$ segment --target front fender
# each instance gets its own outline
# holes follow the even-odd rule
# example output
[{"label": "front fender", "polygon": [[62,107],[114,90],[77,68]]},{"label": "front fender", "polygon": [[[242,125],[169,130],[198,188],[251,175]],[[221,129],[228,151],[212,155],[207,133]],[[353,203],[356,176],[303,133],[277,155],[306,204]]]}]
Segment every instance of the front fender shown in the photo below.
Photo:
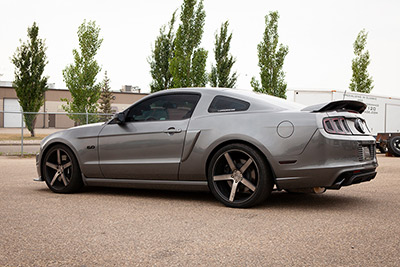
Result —
[{"label": "front fender", "polygon": [[98,149],[98,137],[99,133],[104,126],[104,124],[94,124],[91,125],[72,128],[64,131],[57,132],[49,136],[42,140],[39,159],[40,163],[42,161],[46,151],[52,146],[56,144],[62,144],[68,146],[73,152],[77,159],[82,173],[87,177],[103,177],[99,166]]}]

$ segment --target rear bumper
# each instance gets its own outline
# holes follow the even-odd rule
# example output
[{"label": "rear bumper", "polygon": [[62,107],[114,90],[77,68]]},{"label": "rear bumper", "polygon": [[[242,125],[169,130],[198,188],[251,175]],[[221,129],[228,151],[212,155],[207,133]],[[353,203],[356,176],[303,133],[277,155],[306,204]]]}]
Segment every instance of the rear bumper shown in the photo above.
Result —
[{"label": "rear bumper", "polygon": [[343,186],[347,186],[360,183],[369,181],[375,178],[377,173],[374,168],[373,170],[367,170],[363,172],[357,172],[359,171],[351,172],[345,172],[340,175],[336,180],[336,182],[331,186],[326,188],[329,189],[339,189]]},{"label": "rear bumper", "polygon": [[[324,187],[328,189],[338,189],[342,187],[369,181],[375,178],[376,174],[376,169],[378,165],[375,153],[375,139],[371,136],[345,136],[331,135],[319,130],[315,132],[309,143],[302,153],[297,158],[295,164],[281,165],[278,172],[276,172],[276,181],[278,189],[290,189],[320,187]],[[370,152],[365,154],[365,149]]]},{"label": "rear bumper", "polygon": [[277,184],[278,189],[296,189],[301,188],[324,187],[328,189],[339,189],[343,186],[347,186],[360,183],[369,181],[375,178],[377,173],[376,171],[377,163],[373,163],[375,164],[370,164],[360,167],[349,166],[345,168],[346,167],[331,168],[315,169],[303,170],[302,172],[304,175],[293,177],[286,177],[276,178]]}]

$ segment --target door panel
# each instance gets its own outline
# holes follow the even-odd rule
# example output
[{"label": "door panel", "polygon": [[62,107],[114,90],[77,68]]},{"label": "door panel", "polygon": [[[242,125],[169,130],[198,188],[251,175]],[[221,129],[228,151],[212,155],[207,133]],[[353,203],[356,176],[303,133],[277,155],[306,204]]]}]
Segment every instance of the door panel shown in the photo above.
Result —
[{"label": "door panel", "polygon": [[163,179],[176,180],[183,149],[183,144],[189,120],[185,120],[130,122],[123,125],[114,124],[110,124],[104,127],[99,136],[99,154],[101,170],[105,178],[147,179]]}]

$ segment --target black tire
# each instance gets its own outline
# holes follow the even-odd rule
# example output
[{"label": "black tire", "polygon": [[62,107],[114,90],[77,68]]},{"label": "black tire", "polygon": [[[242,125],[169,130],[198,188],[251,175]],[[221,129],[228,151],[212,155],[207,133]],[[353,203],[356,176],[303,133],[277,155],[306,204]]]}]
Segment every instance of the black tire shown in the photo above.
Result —
[{"label": "black tire", "polygon": [[396,136],[394,137],[393,137],[388,140],[388,145],[387,143],[389,153],[397,157],[400,157],[400,136]]},{"label": "black tire", "polygon": [[42,174],[45,181],[47,185],[53,192],[60,193],[72,193],[78,191],[83,185],[81,174],[78,162],[74,154],[71,149],[66,146],[61,144],[57,144],[49,149],[44,156],[42,162]]},{"label": "black tire", "polygon": [[258,204],[264,201],[272,192],[273,184],[271,173],[264,159],[259,153],[251,147],[243,144],[230,144],[220,149],[213,155],[208,168],[208,185],[213,195],[226,206],[236,208],[247,208]]}]

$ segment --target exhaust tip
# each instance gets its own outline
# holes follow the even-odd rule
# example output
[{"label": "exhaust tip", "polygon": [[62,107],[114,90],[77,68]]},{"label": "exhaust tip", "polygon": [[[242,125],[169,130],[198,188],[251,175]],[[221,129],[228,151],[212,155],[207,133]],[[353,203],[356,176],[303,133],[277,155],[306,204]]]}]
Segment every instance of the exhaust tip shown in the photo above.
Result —
[{"label": "exhaust tip", "polygon": [[326,190],[326,188],[324,187],[313,187],[313,193],[317,194],[321,194],[325,192]]}]

